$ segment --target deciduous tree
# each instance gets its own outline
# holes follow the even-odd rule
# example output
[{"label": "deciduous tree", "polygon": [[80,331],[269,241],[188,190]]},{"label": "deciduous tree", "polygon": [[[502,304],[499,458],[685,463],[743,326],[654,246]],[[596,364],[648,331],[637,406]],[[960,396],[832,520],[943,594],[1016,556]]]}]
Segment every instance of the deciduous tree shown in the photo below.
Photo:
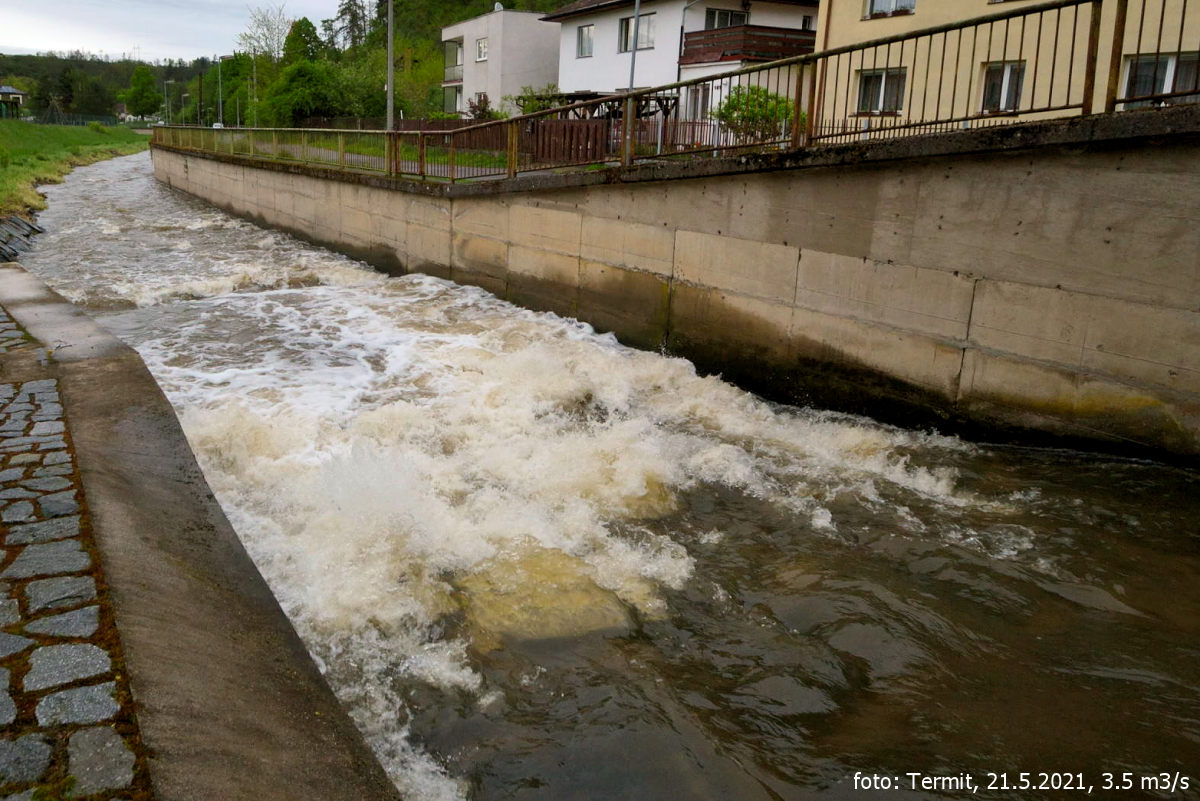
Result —
[{"label": "deciduous tree", "polygon": [[123,93],[122,98],[130,114],[141,116],[153,114],[163,105],[163,96],[155,89],[155,77],[149,66],[140,63],[134,70],[131,77],[129,89]]}]

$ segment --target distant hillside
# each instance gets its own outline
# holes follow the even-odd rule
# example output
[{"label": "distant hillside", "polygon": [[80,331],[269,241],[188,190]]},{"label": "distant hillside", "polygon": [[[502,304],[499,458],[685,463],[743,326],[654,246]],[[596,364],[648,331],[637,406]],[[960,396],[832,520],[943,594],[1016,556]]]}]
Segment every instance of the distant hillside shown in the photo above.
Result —
[{"label": "distant hillside", "polygon": [[[224,124],[293,125],[313,117],[379,118],[384,115],[382,87],[386,70],[386,3],[370,0],[327,0],[330,16],[301,25],[295,48],[274,58],[258,52],[253,56],[232,40],[225,51],[237,55],[223,63],[220,82],[216,65],[210,59],[170,60],[151,65],[161,115],[175,122],[210,124],[222,116]],[[40,115],[54,102],[61,112],[85,115],[112,115],[140,62],[126,59],[112,62],[86,52],[44,55],[0,55],[0,84],[9,84],[28,93],[26,109]],[[440,28],[492,11],[496,0],[393,0],[397,50],[397,107],[406,117],[425,116],[440,112],[442,66]],[[502,0],[507,9],[548,12],[565,5],[568,0]],[[215,98],[219,82],[222,90],[221,104]]]}]

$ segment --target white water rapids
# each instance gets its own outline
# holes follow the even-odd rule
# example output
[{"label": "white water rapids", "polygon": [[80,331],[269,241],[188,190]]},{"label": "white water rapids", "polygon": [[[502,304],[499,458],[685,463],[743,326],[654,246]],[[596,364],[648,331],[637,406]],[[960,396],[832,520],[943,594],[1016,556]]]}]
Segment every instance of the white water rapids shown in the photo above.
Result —
[{"label": "white water rapids", "polygon": [[[351,260],[229,217],[155,184],[144,154],[86,168],[53,189],[30,269],[136,347],[172,401],[222,507],[338,694],[401,790],[411,799],[671,797],[686,775],[685,798],[797,798],[821,788],[835,797],[852,766],[926,770],[933,753],[985,766],[990,748],[1031,758],[1044,748],[1023,720],[1038,719],[1037,698],[1071,692],[1079,672],[1149,670],[1162,692],[1149,701],[1137,680],[1109,679],[1111,706],[1158,708],[1196,697],[1194,591],[1170,566],[1197,562],[1194,527],[1181,533],[1130,497],[1093,498],[1092,470],[1115,482],[1153,482],[1177,505],[1194,498],[1195,480],[1158,467],[994,452],[948,437],[891,428],[865,419],[770,404],[676,359],[630,349],[576,321],[520,310],[480,290],[422,276],[388,279]],[[1200,740],[1195,707],[1174,713],[1178,736],[1156,733],[1122,757],[1155,771]],[[1153,657],[1137,647],[1080,651],[1071,638],[1094,627],[1167,644]],[[1029,676],[1030,707],[1009,724],[993,724],[1014,695],[1003,676]],[[1062,746],[1063,771],[1095,755],[1082,743]],[[1033,635],[1057,638],[1055,658],[1028,646]],[[1127,713],[1110,707],[1086,725],[1111,725]],[[658,766],[620,765],[628,747]],[[1175,592],[1176,614],[1163,613],[1165,589]],[[1097,555],[1101,535],[1122,544]],[[890,730],[914,741],[888,743]],[[958,697],[942,714],[934,702]]]}]

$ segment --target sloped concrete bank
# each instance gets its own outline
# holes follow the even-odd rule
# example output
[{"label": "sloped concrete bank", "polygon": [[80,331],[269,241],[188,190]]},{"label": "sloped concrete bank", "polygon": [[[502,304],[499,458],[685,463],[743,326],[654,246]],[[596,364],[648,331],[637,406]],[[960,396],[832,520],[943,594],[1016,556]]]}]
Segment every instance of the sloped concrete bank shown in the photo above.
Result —
[{"label": "sloped concrete bank", "polygon": [[822,404],[905,423],[929,423],[1195,460],[1200,448],[1200,235],[1200,107],[1179,107],[824,148],[810,152],[641,165],[633,168],[450,185],[412,181],[154,147],[157,179],[239,215],[365,259],[388,273],[425,272],[481,287],[522,305],[578,317],[637,346],[666,349],[775,399]]},{"label": "sloped concrete bank", "polygon": [[[41,759],[34,769],[4,774],[0,788],[57,787],[79,778],[76,764],[89,740],[108,738],[130,798],[187,801],[198,799],[396,800],[399,796],[315,666],[211,494],[170,405],[137,354],[16,264],[0,264],[0,305],[25,332],[21,346],[0,353],[0,383],[12,385],[18,401],[28,397],[36,411],[59,405],[76,471],[57,481],[77,480],[79,509],[71,533],[83,535],[83,549],[60,538],[61,517],[40,525],[56,531],[14,532],[15,522],[77,510],[34,507],[4,510],[4,562],[22,618],[44,614],[24,580],[33,574],[20,566],[62,551],[72,563],[36,569],[80,575],[39,581],[90,582],[87,597],[58,598],[55,614],[78,603],[99,603],[101,627],[115,625],[115,631],[97,645],[49,645],[41,639],[51,622],[70,638],[85,636],[56,620],[34,625],[9,619],[4,628],[27,636],[5,633],[5,644],[57,654],[53,648],[88,648],[112,658],[88,674],[44,678],[47,660],[6,649],[4,676],[21,688],[18,705],[37,702],[37,713],[15,710],[16,725],[26,727],[24,750],[2,767],[27,768],[26,750]],[[37,700],[47,680],[69,688],[58,695],[87,690],[99,698],[82,719],[41,714],[47,699]],[[28,437],[2,444],[34,448],[63,446]],[[56,541],[34,554],[27,553],[42,536]],[[45,459],[45,464],[73,464],[69,459]]]}]

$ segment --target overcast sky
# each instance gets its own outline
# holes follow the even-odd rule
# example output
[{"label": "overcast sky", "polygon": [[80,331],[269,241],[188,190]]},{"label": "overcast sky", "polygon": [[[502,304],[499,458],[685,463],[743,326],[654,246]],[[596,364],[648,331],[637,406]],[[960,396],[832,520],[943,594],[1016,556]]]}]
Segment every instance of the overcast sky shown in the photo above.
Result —
[{"label": "overcast sky", "polygon": [[[235,47],[237,35],[246,30],[250,7],[276,6],[279,0],[0,0],[0,54],[79,50],[119,58],[124,54],[150,61],[172,58],[190,60],[197,57],[232,53]],[[321,19],[334,17],[338,0],[285,0],[285,13],[294,19],[305,15],[319,28]]]}]

